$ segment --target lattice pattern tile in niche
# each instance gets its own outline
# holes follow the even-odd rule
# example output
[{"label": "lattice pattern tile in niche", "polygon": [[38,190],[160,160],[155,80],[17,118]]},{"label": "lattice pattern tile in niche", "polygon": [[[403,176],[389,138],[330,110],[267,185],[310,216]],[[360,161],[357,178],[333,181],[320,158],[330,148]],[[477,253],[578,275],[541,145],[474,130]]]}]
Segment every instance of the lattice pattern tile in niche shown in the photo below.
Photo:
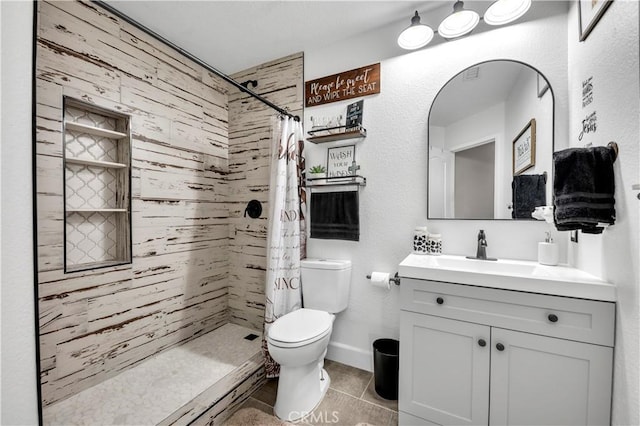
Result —
[{"label": "lattice pattern tile in niche", "polygon": [[72,106],[65,107],[65,116],[66,120],[110,130],[117,130],[117,119],[113,117],[110,117],[83,109],[76,108]]},{"label": "lattice pattern tile in niche", "polygon": [[77,158],[103,161],[118,162],[117,141],[107,138],[89,134],[70,131],[65,133],[65,155],[73,158]]},{"label": "lattice pattern tile in niche", "polygon": [[90,212],[86,213],[73,212],[67,214],[66,227],[66,247],[67,265],[70,266],[88,263],[111,261],[117,259],[117,236],[116,217],[117,213]]},{"label": "lattice pattern tile in niche", "polygon": [[67,164],[66,193],[66,209],[100,209],[117,208],[117,170],[73,164]]}]

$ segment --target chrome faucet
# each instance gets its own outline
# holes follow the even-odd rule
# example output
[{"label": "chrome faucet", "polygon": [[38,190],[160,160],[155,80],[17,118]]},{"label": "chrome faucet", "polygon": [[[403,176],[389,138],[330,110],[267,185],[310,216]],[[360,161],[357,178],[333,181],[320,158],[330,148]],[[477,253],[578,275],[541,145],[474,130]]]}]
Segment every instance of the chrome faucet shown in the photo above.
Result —
[{"label": "chrome faucet", "polygon": [[475,257],[471,256],[467,256],[467,258],[472,259],[483,260],[494,261],[498,259],[494,258],[487,258],[486,247],[488,246],[484,230],[480,230],[478,234],[477,252]]},{"label": "chrome faucet", "polygon": [[478,241],[476,258],[478,259],[485,260],[487,259],[486,250],[487,245],[486,236],[484,230],[480,230],[478,236]]}]

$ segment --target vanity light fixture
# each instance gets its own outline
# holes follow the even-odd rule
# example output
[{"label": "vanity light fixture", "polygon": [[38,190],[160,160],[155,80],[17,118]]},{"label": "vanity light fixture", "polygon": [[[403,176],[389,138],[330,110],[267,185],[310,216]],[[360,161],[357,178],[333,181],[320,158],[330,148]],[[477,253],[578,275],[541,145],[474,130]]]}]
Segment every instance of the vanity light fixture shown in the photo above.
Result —
[{"label": "vanity light fixture", "polygon": [[429,26],[420,23],[420,16],[416,10],[414,15],[411,20],[411,25],[401,32],[397,40],[399,46],[404,49],[411,50],[417,49],[426,45],[430,42],[434,35],[434,31]]},{"label": "vanity light fixture", "polygon": [[453,7],[453,12],[446,18],[442,21],[438,28],[438,34],[446,39],[459,37],[469,33],[477,26],[480,20],[480,17],[477,12],[468,9],[464,9],[464,2],[457,0]]},{"label": "vanity light fixture", "polygon": [[[531,6],[533,0],[496,0],[489,7],[482,18],[473,10],[465,9],[463,1],[457,0],[453,7],[453,12],[442,21],[438,27],[437,34],[446,39],[454,39],[468,34],[483,20],[489,25],[494,26],[503,25],[514,21],[523,16]],[[420,17],[417,10],[411,20],[411,25],[400,34],[397,41],[399,46],[408,50],[415,50],[428,44],[434,36],[434,31],[428,26],[420,22]]]},{"label": "vanity light fixture", "polygon": [[494,26],[507,24],[523,16],[529,9],[531,5],[531,0],[497,0],[488,8],[483,17],[486,24]]}]

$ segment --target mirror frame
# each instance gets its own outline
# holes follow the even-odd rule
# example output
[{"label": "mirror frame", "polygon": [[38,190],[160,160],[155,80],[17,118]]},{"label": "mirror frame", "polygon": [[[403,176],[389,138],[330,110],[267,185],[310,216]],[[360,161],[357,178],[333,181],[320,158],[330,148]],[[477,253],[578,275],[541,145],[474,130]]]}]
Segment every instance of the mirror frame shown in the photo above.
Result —
[{"label": "mirror frame", "polygon": [[[504,221],[508,222],[531,221],[538,222],[533,218],[530,219],[498,218],[489,219],[485,218],[433,218],[429,216],[429,201],[430,197],[429,164],[430,128],[431,113],[436,100],[446,86],[453,80],[468,69],[488,63],[493,62],[514,62],[530,68],[535,71],[547,81],[548,85],[548,90],[551,94],[552,100],[552,119],[551,123],[552,127],[551,148],[551,153],[555,152],[555,141],[556,129],[555,122],[556,108],[555,93],[552,85],[548,78],[537,68],[525,62],[514,59],[503,59],[498,58],[494,59],[490,59],[469,65],[456,73],[440,88],[432,100],[428,115],[427,126],[427,150],[426,154],[427,168],[427,173],[426,177],[427,181],[427,220],[452,220],[493,221]],[[553,184],[553,170],[549,170],[547,181],[548,184]]]}]

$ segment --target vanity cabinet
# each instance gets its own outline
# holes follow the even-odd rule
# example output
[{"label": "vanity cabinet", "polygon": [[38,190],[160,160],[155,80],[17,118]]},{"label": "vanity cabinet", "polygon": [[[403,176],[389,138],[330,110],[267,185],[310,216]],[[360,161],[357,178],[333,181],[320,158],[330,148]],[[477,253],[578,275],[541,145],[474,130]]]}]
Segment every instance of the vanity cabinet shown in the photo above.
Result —
[{"label": "vanity cabinet", "polygon": [[432,281],[402,278],[401,288],[399,424],[480,425],[602,425],[610,422],[615,303]]}]

